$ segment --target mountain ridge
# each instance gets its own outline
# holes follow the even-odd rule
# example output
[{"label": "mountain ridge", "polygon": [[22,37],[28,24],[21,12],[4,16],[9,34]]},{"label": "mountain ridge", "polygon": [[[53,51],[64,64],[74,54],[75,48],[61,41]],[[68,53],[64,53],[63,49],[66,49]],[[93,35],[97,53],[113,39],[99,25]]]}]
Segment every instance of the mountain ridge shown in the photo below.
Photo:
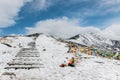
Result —
[{"label": "mountain ridge", "polygon": [[88,34],[78,34],[68,39],[68,41],[74,42],[86,45],[87,46],[94,46],[100,48],[108,48],[106,49],[111,48],[111,49],[114,48],[120,48],[120,41],[118,40],[114,40],[107,38],[104,37],[98,34],[92,34],[94,33],[90,34],[92,33]]}]

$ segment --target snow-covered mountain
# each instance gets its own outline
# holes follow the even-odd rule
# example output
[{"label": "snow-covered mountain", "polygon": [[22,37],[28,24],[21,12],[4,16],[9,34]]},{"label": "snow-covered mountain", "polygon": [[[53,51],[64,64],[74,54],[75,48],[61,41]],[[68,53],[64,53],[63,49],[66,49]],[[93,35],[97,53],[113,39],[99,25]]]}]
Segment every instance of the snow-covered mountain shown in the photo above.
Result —
[{"label": "snow-covered mountain", "polygon": [[114,40],[109,39],[102,36],[102,35],[91,33],[87,34],[79,34],[68,39],[68,41],[69,41],[81,44],[88,46],[94,46],[100,48],[112,48],[115,47],[113,48],[120,47],[120,41]]}]

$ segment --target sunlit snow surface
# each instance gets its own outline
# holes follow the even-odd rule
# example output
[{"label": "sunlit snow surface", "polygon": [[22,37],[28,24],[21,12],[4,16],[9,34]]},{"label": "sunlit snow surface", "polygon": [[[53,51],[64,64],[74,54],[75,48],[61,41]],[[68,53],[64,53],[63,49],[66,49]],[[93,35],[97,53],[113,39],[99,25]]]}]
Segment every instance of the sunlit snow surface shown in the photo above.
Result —
[{"label": "sunlit snow surface", "polygon": [[[74,67],[65,67],[63,68],[58,66],[63,63],[68,63],[69,59],[74,55],[70,53],[66,53],[68,49],[67,45],[64,43],[59,42],[49,36],[44,35],[40,35],[37,39],[36,42],[36,46],[39,51],[40,57],[41,55],[42,63],[44,64],[44,68],[34,69],[26,70],[28,69],[21,69],[15,70],[13,69],[9,70],[5,70],[3,69],[5,64],[9,61],[7,60],[12,60],[13,58],[16,54],[18,52],[19,48],[13,49],[15,48],[7,48],[4,50],[10,50],[11,52],[12,53],[0,54],[0,74],[1,74],[4,72],[13,72],[17,75],[15,76],[11,79],[10,76],[4,75],[0,75],[0,79],[2,80],[120,80],[120,61],[113,60],[97,57],[86,55],[84,53],[80,53],[83,57],[86,56],[91,58],[89,59],[85,59],[79,60],[78,64]],[[22,38],[22,41],[20,38],[20,42],[23,41],[23,42],[27,40]],[[2,45],[0,45],[0,52],[1,50],[2,52],[1,47],[5,47]],[[43,51],[43,49],[46,49],[46,51]],[[28,43],[24,43],[22,44],[26,44]],[[25,47],[27,46],[25,45],[24,45]],[[65,58],[68,57],[68,59]],[[32,39],[28,40],[29,41]],[[17,41],[16,44],[18,43]],[[11,56],[12,54],[13,56]],[[2,59],[3,58],[5,59]]]}]

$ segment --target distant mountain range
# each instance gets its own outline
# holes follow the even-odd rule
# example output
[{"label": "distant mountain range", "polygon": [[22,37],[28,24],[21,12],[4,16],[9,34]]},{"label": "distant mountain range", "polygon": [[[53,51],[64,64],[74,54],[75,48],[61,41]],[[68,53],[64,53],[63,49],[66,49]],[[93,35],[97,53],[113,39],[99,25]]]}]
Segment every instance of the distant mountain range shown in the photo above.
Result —
[{"label": "distant mountain range", "polygon": [[88,34],[79,34],[72,37],[67,40],[73,42],[85,45],[91,47],[89,46],[93,46],[99,48],[108,48],[106,49],[111,48],[120,48],[120,41],[116,40],[113,40],[103,37],[100,35],[92,33]]}]

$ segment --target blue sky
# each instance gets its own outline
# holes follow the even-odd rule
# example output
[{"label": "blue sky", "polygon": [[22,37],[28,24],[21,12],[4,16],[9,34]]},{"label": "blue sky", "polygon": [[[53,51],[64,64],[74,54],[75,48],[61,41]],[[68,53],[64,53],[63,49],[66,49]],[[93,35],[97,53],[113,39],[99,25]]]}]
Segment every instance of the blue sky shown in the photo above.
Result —
[{"label": "blue sky", "polygon": [[[57,25],[60,27],[59,25],[63,26],[65,30],[70,28],[66,26],[70,24],[74,25],[70,27],[74,28],[73,29],[77,27],[84,28],[84,29],[91,28],[99,29],[99,31],[112,31],[107,29],[113,29],[110,27],[116,25],[115,28],[116,28],[116,26],[119,28],[120,12],[120,0],[25,0],[27,1],[22,0],[3,0],[5,1],[0,1],[0,5],[2,5],[0,9],[0,12],[2,12],[0,16],[1,20],[0,21],[0,31],[1,35],[0,36],[4,35],[17,34],[24,34],[38,32],[48,33],[52,34],[56,34],[61,31],[59,31],[55,33],[52,33],[53,29],[54,28],[56,28]],[[50,25],[51,23],[49,22],[53,22],[52,26],[54,25],[56,26],[51,28]],[[45,29],[43,30],[44,31],[38,30],[36,31],[36,27],[38,29]],[[57,22],[61,21],[61,24],[56,24],[58,23]],[[47,29],[50,28],[49,31],[44,30]],[[115,36],[117,34],[118,37],[118,33],[114,33]],[[65,26],[64,25],[64,22],[66,22]],[[62,35],[67,34],[63,32],[65,34],[60,34]],[[79,33],[79,31],[76,33],[75,34]],[[43,25],[43,23],[45,24],[47,25]],[[63,29],[59,28],[59,29],[63,30]],[[67,33],[71,33],[73,32],[69,32]],[[48,27],[43,27],[46,26]],[[12,3],[10,2],[12,1]],[[71,34],[70,36],[72,36]],[[62,24],[63,22],[63,25]],[[37,25],[38,24],[40,25]],[[42,25],[44,26],[41,26]],[[84,34],[84,31],[83,32]]]}]

